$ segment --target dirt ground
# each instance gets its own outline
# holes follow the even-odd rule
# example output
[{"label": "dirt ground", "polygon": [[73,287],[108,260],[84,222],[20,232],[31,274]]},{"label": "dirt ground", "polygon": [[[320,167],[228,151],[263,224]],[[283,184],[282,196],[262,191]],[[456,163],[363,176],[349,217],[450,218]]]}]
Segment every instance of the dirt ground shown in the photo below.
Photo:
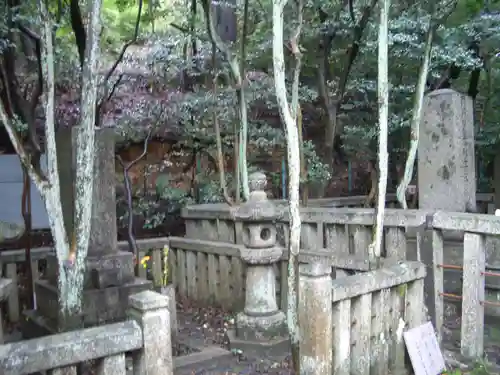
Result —
[{"label": "dirt ground", "polygon": [[[207,345],[217,345],[229,350],[228,341],[226,333],[228,329],[234,328],[234,316],[230,313],[220,308],[198,306],[191,301],[185,300],[178,300],[178,309],[179,335],[193,339],[196,341],[201,341]],[[248,358],[243,354],[234,352],[232,358],[227,358],[219,360],[209,367],[200,368],[199,370],[179,370],[175,371],[175,375],[229,375],[237,374],[254,375],[260,374],[279,375],[291,375],[295,372],[291,369],[290,357],[288,353],[284,353],[285,359],[261,358]]]}]

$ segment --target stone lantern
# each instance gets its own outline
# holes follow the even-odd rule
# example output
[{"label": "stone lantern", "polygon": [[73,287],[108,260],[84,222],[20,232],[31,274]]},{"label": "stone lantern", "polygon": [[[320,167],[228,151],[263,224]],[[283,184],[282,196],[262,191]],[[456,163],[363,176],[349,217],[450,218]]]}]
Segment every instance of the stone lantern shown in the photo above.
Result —
[{"label": "stone lantern", "polygon": [[233,349],[238,349],[255,354],[271,354],[270,350],[279,356],[287,352],[289,345],[285,315],[278,307],[276,297],[276,278],[273,264],[280,260],[284,250],[276,245],[277,235],[275,221],[279,215],[275,205],[267,199],[265,188],[267,181],[265,174],[257,172],[249,176],[250,195],[248,201],[243,204],[233,211],[234,219],[242,222],[242,234],[243,244],[240,250],[240,258],[247,264],[245,304],[244,310],[236,316],[236,330],[228,335]]}]

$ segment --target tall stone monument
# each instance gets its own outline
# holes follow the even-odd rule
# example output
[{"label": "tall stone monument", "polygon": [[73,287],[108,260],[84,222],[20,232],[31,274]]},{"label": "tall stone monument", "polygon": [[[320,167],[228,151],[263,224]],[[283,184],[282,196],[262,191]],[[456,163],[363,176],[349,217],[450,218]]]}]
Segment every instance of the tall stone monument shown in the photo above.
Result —
[{"label": "tall stone monument", "polygon": [[[418,188],[419,208],[429,210],[442,210],[454,212],[474,212],[476,208],[476,168],[474,146],[473,100],[466,95],[450,89],[435,90],[424,97],[422,118],[420,128],[418,151]],[[420,247],[422,260],[426,263],[432,262],[432,231],[425,230],[423,234]],[[425,285],[426,306],[430,314],[432,321],[435,325],[435,296],[431,278],[425,278]],[[455,293],[461,290],[460,274],[446,271],[445,278],[449,285],[446,291],[450,293]],[[463,241],[463,233],[449,232],[443,233],[447,239]]]},{"label": "tall stone monument", "polygon": [[474,212],[476,208],[476,168],[474,148],[473,102],[470,97],[450,89],[443,89],[430,92],[424,99],[423,115],[420,129],[418,155],[418,178],[419,208],[433,210],[444,210],[456,212]]},{"label": "tall stone monument", "polygon": [[[84,280],[83,307],[82,321],[84,326],[91,326],[125,319],[129,295],[152,288],[151,282],[136,278],[134,271],[134,255],[130,252],[119,251],[117,245],[115,180],[115,130],[108,128],[96,128],[95,147],[94,182],[90,240]],[[28,318],[22,334],[29,338],[57,331],[59,326],[59,309],[57,279],[58,275],[58,266],[56,256],[52,255],[47,258],[47,271],[45,279],[37,281],[35,285],[35,293],[38,309],[24,312]],[[73,233],[74,205],[69,203],[74,202],[75,156],[75,147],[78,128],[59,129],[57,136],[58,157],[64,220],[68,233]]]}]

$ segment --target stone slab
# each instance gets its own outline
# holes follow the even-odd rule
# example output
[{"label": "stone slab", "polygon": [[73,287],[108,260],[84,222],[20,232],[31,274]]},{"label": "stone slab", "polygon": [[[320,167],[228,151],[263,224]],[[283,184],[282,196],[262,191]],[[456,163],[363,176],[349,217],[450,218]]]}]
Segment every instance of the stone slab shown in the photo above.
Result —
[{"label": "stone slab", "polygon": [[[119,251],[114,253],[96,256],[89,255],[86,259],[86,272],[84,278],[84,289],[102,289],[111,287],[124,285],[133,282],[135,275],[134,255],[130,252],[123,251]],[[56,285],[58,277],[58,264],[56,254],[51,254],[47,256],[47,269],[46,278],[52,285]]]},{"label": "stone slab", "polygon": [[[131,294],[135,294],[145,290],[150,290],[152,286],[151,282],[143,279],[136,278],[133,282],[117,287],[112,287],[104,289],[84,290],[83,297],[83,320],[85,328],[100,324],[126,320],[126,312],[128,305],[128,299]],[[23,335],[27,338],[38,337],[36,336],[31,336],[30,330],[44,332],[48,334],[56,332],[59,306],[57,287],[44,280],[40,280],[35,283],[35,291],[37,298],[37,310],[25,312],[24,315],[41,329],[28,326],[23,331]]]},{"label": "stone slab", "polygon": [[229,339],[231,350],[237,351],[241,351],[245,357],[260,358],[267,358],[271,357],[277,359],[283,359],[289,355],[291,351],[290,339],[287,337],[264,341],[259,341],[237,338],[235,330],[228,330],[227,335]]},{"label": "stone slab", "polygon": [[195,352],[185,355],[173,357],[174,370],[181,370],[185,371],[190,370],[196,371],[202,369],[207,369],[217,364],[217,362],[228,359],[233,357],[233,354],[229,351],[217,346],[213,346],[213,345],[201,347],[184,340],[179,340],[179,342],[195,350]]}]

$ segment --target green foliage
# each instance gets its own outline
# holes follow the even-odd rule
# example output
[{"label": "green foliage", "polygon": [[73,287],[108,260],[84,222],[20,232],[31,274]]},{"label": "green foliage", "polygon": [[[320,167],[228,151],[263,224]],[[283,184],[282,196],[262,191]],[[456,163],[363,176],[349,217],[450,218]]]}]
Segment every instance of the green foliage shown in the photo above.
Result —
[{"label": "green foliage", "polygon": [[489,375],[493,373],[489,370],[484,362],[480,361],[480,362],[475,363],[472,369],[467,371],[463,371],[459,369],[456,369],[444,372],[440,375]]},{"label": "green foliage", "polygon": [[316,154],[316,149],[312,141],[305,141],[303,145],[304,153],[305,158],[307,167],[307,180],[302,182],[314,183],[318,183],[320,184],[325,183],[331,179],[331,175],[327,166],[321,161],[320,157]]},{"label": "green foliage", "polygon": [[[224,155],[230,158],[234,152],[234,128],[239,125],[236,89],[228,84],[229,69],[226,62],[217,55],[217,66],[213,70],[211,55],[212,46],[208,40],[200,3],[193,25],[193,35],[187,35],[170,26],[172,21],[188,30],[191,22],[190,1],[163,2],[147,0],[144,4],[140,35],[147,51],[140,57],[132,57],[123,63],[129,67],[146,67],[153,72],[147,89],[158,94],[130,108],[123,102],[117,128],[122,139],[139,141],[144,134],[135,125],[145,123],[157,129],[173,124],[178,135],[190,149],[199,148],[215,156],[214,110],[221,128]],[[438,28],[432,53],[429,81],[439,81],[452,63],[461,68],[463,74],[452,83],[456,90],[467,92],[470,71],[482,64],[468,49],[470,42],[479,40],[487,65],[487,73],[482,72],[476,104],[477,140],[479,153],[484,160],[490,160],[497,151],[500,140],[499,118],[495,110],[500,104],[500,59],[496,56],[500,42],[500,2],[496,0],[458,0],[455,10],[449,7],[449,0],[434,2],[438,14],[430,14],[431,0],[410,1],[400,0],[394,2],[391,10],[389,47],[390,101],[390,152],[405,152],[409,143],[409,131],[417,77],[421,62],[429,19],[451,13]],[[284,132],[278,115],[272,72],[271,0],[264,0],[250,4],[246,52],[246,99],[249,110],[249,169],[260,167],[261,160],[281,157],[286,146]],[[326,83],[330,96],[334,98],[347,65],[346,60],[353,42],[354,24],[347,6],[340,2],[310,0],[305,3],[302,39],[303,61],[300,91],[301,106],[313,113],[312,120],[304,116],[305,135],[314,127],[320,135],[326,123],[325,112],[320,104],[317,74],[318,63],[323,57],[319,48],[322,37],[333,35],[332,48],[326,58],[329,76]],[[344,128],[343,134],[345,151],[352,157],[374,158],[377,141],[377,56],[378,10],[374,9],[359,44],[360,49],[347,80],[347,88],[337,119]],[[109,55],[115,54],[132,35],[137,14],[137,2],[133,0],[103,0],[103,47]],[[71,25],[66,11],[59,22],[56,37],[56,53],[58,85],[75,88],[80,73]],[[329,168],[316,151],[324,139],[316,135],[314,141],[303,142],[307,165],[307,181],[323,183],[331,178]],[[217,175],[205,171],[197,177],[200,201],[222,201]],[[170,179],[158,182],[157,196],[180,205],[191,202],[192,197]],[[15,16],[37,28],[37,15],[35,7],[26,3]],[[285,38],[289,36],[295,18],[294,7],[285,8]],[[8,31],[0,20],[0,51],[15,42],[5,37]],[[354,14],[358,22],[369,1],[355,1]],[[139,80],[128,79],[124,90],[146,90]],[[216,97],[210,88],[214,71],[220,74]],[[191,46],[195,39],[197,54],[193,59],[186,55],[186,46]],[[242,4],[238,3],[236,10],[239,32],[242,28]],[[278,186],[281,180],[279,170],[273,170],[272,180]],[[193,82],[189,90],[184,90],[183,73]],[[57,2],[51,1],[53,14],[57,13]],[[229,47],[239,54],[239,42]],[[231,174],[227,174],[227,185],[231,186]]]}]

